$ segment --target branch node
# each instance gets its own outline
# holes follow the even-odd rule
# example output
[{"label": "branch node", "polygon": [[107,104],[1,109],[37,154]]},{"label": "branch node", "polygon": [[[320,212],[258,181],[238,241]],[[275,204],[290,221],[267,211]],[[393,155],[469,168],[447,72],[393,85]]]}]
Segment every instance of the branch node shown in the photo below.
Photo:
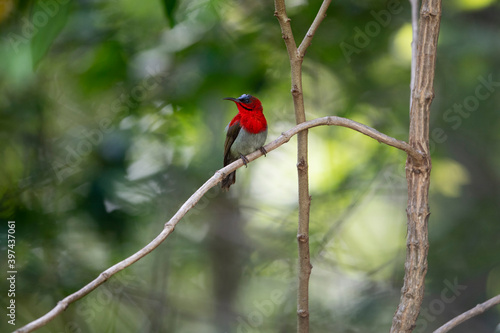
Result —
[{"label": "branch node", "polygon": [[297,236],[297,240],[302,243],[304,243],[308,241],[309,240],[309,236],[305,234],[298,234]]},{"label": "branch node", "polygon": [[63,311],[65,311],[69,305],[67,302],[63,302],[63,300],[59,301],[57,303],[58,307],[60,304],[63,308]]},{"label": "branch node", "polygon": [[297,313],[297,315],[303,318],[309,317],[309,312],[305,310],[298,310]]},{"label": "branch node", "polygon": [[404,295],[406,298],[411,299],[415,299],[415,295],[414,295],[410,292],[405,292]]},{"label": "branch node", "polygon": [[414,160],[411,161],[414,162],[410,164],[407,168],[411,173],[418,174],[429,174],[431,170],[431,165],[430,160],[427,155],[423,155],[422,161],[418,162]]},{"label": "branch node", "polygon": [[303,159],[301,159],[297,164],[297,169],[301,171],[307,170],[307,162]]},{"label": "branch node", "polygon": [[168,223],[167,221],[164,225],[164,229],[168,228],[169,227],[171,228],[171,232],[173,232],[175,230],[175,226],[168,221]]},{"label": "branch node", "polygon": [[421,10],[421,16],[426,18],[434,16],[438,16],[440,14],[436,11],[433,11],[427,8]]},{"label": "branch node", "polygon": [[415,240],[416,241],[408,241],[407,244],[407,248],[411,249],[414,248],[419,248],[421,247],[421,243],[419,241]]},{"label": "branch node", "polygon": [[428,101],[433,99],[434,97],[434,92],[432,91],[426,91],[424,94],[425,101],[426,100]]},{"label": "branch node", "polygon": [[304,58],[307,51],[306,49],[303,53],[302,53],[300,49],[297,49],[297,59],[299,62],[303,62],[303,58]]}]

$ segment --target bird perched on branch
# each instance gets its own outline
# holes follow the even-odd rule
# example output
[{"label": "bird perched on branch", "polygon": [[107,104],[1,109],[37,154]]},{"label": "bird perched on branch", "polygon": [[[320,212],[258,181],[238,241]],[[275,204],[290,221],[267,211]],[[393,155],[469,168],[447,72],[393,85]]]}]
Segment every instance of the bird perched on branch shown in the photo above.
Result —
[{"label": "bird perched on branch", "polygon": [[[236,103],[238,109],[238,113],[231,121],[226,128],[226,138],[224,148],[224,167],[241,157],[246,167],[248,160],[245,156],[253,152],[259,148],[264,155],[267,153],[263,147],[267,137],[267,123],[260,100],[250,95],[244,94],[237,98],[223,98],[226,100],[230,100]],[[224,190],[228,190],[231,185],[235,183],[236,170],[222,180],[221,187]]]}]

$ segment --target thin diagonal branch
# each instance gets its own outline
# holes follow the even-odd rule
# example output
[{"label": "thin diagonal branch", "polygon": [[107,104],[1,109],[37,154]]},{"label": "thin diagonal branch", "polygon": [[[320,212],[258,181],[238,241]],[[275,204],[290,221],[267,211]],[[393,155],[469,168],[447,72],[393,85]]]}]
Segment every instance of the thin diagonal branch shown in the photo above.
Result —
[{"label": "thin diagonal branch", "polygon": [[487,310],[496,305],[500,304],[500,294],[482,303],[477,305],[473,308],[465,312],[449,321],[445,324],[437,329],[432,333],[444,333],[449,331],[460,324],[469,319],[473,317],[483,313]]},{"label": "thin diagonal branch", "polygon": [[305,36],[303,40],[299,46],[297,52],[298,52],[298,56],[303,58],[308,47],[311,45],[313,37],[320,24],[326,16],[326,12],[332,0],[324,0],[314,20]]},{"label": "thin diagonal branch", "polygon": [[[102,272],[98,277],[74,293],[59,301],[55,307],[47,313],[41,317],[16,330],[15,333],[22,333],[31,332],[39,328],[44,326],[64,311],[69,305],[85,296],[107,281],[110,277],[136,262],[151,252],[161,244],[173,231],[178,222],[184,217],[211,188],[215,186],[228,174],[243,166],[243,161],[240,159],[219,170],[209,179],[186,201],[169,221],[165,224],[163,229],[157,237],[144,247],[135,253]],[[417,157],[420,153],[409,146],[406,142],[394,139],[372,128],[349,119],[333,116],[316,119],[297,125],[281,135],[277,139],[265,146],[266,151],[270,152],[275,149],[288,142],[294,135],[310,128],[325,125],[330,125],[341,126],[353,129],[374,139],[382,143],[395,147]],[[259,150],[248,155],[248,161],[252,161],[262,156],[262,152]]]}]

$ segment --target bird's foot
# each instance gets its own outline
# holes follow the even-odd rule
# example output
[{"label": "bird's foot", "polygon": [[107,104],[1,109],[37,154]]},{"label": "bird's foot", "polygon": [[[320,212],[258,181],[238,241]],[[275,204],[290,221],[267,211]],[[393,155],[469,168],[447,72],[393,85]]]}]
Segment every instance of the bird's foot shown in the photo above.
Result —
[{"label": "bird's foot", "polygon": [[267,152],[265,148],[264,147],[260,147],[259,149],[265,157],[266,155],[267,157],[266,153],[267,155]]},{"label": "bird's foot", "polygon": [[245,166],[246,167],[248,166],[246,165],[250,162],[249,161],[244,155],[240,154],[240,158],[241,158]]}]

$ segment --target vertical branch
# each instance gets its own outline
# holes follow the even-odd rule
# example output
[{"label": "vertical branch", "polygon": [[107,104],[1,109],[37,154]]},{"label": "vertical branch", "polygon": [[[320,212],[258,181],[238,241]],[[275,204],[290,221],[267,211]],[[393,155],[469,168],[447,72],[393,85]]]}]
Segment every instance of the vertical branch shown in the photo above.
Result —
[{"label": "vertical branch", "polygon": [[[309,237],[309,225],[310,205],[311,199],[309,194],[308,173],[308,130],[298,133],[297,163],[299,216],[297,240],[298,242],[298,262],[299,266],[298,279],[297,306],[297,332],[301,333],[305,333],[309,332],[309,316],[308,297],[309,282],[312,266],[310,262]],[[331,1],[332,0],[324,0],[322,5],[316,17],[298,49],[294,38],[290,22],[290,18],[288,18],[284,0],[275,0],[275,15],[279,22],[286,47],[288,52],[291,69],[291,91],[293,98],[296,122],[297,125],[306,121],[303,97],[302,82],[302,64],[306,49],[309,47],[316,30],[323,19],[326,15],[326,11]]]},{"label": "vertical branch", "polygon": [[434,96],[433,85],[441,12],[441,0],[423,0],[421,9],[418,33],[415,76],[410,113],[409,143],[413,148],[421,151],[425,157],[421,163],[408,155],[406,166],[406,175],[408,186],[407,227],[407,246],[404,283],[401,293],[400,303],[393,318],[391,332],[413,332],[424,294],[424,282],[427,269],[428,239],[428,224],[429,214],[428,195],[430,180],[431,162],[429,148],[429,129],[430,107]]},{"label": "vertical branch", "polygon": [[[410,91],[412,92],[414,88],[416,64],[417,43],[418,39],[418,8],[419,0],[409,0],[411,7],[411,13],[412,31],[411,54],[411,74]],[[410,108],[411,110],[412,100],[414,96],[410,95]]]},{"label": "vertical branch", "polygon": [[[301,333],[305,333],[309,332],[309,314],[308,299],[309,279],[312,267],[310,263],[309,242],[309,211],[310,203],[308,183],[308,130],[298,133],[297,161],[299,214],[298,231],[297,237],[298,243],[298,264],[299,268],[298,277],[297,306],[297,332]],[[280,24],[283,38],[287,47],[291,68],[291,91],[293,98],[296,122],[298,125],[306,120],[304,106],[302,90],[302,63],[303,57],[299,57],[296,44],[293,35],[290,23],[290,19],[287,16],[284,0],[275,0],[276,15]]]}]

